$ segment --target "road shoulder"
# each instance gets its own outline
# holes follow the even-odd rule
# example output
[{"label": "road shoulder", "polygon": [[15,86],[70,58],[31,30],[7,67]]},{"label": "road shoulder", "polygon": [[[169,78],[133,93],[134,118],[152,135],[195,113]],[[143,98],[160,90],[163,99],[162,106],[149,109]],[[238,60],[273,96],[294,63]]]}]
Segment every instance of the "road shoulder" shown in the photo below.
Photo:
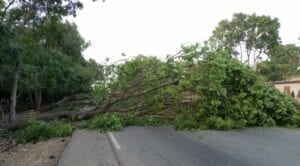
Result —
[{"label": "road shoulder", "polygon": [[119,166],[117,161],[110,143],[106,135],[95,131],[79,130],[75,130],[72,137],[63,153],[58,166],[80,166],[84,165],[93,166]]}]

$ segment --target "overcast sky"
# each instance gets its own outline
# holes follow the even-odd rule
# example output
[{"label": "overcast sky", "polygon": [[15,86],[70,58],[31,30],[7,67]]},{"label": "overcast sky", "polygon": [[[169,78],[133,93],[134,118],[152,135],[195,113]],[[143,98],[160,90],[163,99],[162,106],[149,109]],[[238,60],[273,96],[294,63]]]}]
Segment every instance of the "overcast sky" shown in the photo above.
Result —
[{"label": "overcast sky", "polygon": [[202,42],[208,38],[221,19],[230,19],[234,13],[241,12],[248,14],[256,13],[258,15],[267,15],[278,18],[281,24],[280,35],[283,43],[288,43],[299,44],[298,38],[300,35],[300,0],[107,0],[103,3],[99,0],[96,3],[91,0],[84,0],[84,8],[78,12],[77,17],[73,19],[77,25],[82,36],[93,44],[83,53],[87,59],[92,58],[101,63],[106,57],[110,58],[112,62],[122,58],[121,54],[124,53],[129,57],[140,54],[164,57],[168,54],[173,54],[179,51],[181,44]]}]

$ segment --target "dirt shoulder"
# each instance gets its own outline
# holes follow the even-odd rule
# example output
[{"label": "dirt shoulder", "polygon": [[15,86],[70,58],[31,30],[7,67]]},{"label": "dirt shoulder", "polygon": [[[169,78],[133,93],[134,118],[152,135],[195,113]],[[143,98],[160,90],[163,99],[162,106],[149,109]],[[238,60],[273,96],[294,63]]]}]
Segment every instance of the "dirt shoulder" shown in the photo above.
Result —
[{"label": "dirt shoulder", "polygon": [[0,166],[56,166],[65,147],[70,138],[68,137],[64,137],[66,138],[55,138],[44,141],[39,142],[34,144],[30,143],[13,147],[6,151],[0,153]]}]

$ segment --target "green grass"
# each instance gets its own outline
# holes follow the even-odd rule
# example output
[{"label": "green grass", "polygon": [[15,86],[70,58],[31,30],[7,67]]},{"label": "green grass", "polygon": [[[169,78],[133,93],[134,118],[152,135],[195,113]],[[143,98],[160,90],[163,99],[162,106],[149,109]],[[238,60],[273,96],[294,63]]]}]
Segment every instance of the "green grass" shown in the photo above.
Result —
[{"label": "green grass", "polygon": [[23,128],[18,131],[17,132],[16,139],[17,143],[21,143],[22,144],[28,142],[32,142],[37,141],[44,140],[55,137],[62,137],[71,135],[74,128],[72,124],[71,123],[63,122],[64,121],[47,122],[35,120],[33,119],[26,123],[26,124]]},{"label": "green grass", "polygon": [[[83,122],[79,127],[92,130],[97,130],[103,133],[110,131],[118,131],[122,130],[126,126],[145,126],[145,125],[149,126],[164,125],[169,123],[167,121],[155,118],[147,117],[148,118],[143,117],[139,117],[135,114],[131,113],[124,114],[118,113],[107,113],[95,117],[87,121]],[[21,144],[29,142],[34,142],[56,137],[62,137],[71,135],[75,127],[73,125],[71,121],[62,121],[46,122],[33,119],[22,126],[16,131],[16,140],[18,144]]]}]

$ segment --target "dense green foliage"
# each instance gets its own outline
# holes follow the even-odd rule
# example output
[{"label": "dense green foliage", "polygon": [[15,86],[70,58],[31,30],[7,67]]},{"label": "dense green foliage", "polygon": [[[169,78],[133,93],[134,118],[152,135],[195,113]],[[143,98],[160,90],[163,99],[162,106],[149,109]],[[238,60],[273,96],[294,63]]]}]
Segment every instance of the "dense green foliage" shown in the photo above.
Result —
[{"label": "dense green foliage", "polygon": [[[38,92],[40,91],[47,96],[55,95],[58,96],[64,96],[76,93],[85,92],[89,90],[92,83],[97,78],[97,68],[92,68],[95,67],[89,64],[93,62],[86,61],[82,56],[82,51],[86,48],[87,44],[80,35],[75,24],[53,20],[45,23],[37,28],[30,31],[24,37],[24,45],[27,53],[23,61],[24,64],[22,68],[24,72],[20,85],[21,84],[20,90],[30,93]],[[44,41],[41,45],[40,41]]]},{"label": "dense green foliage", "polygon": [[[250,67],[233,58],[230,54],[225,51],[207,51],[205,58],[199,59],[200,54],[191,54],[195,49],[185,49],[181,60],[169,60],[164,62],[158,60],[152,61],[153,57],[139,57],[116,67],[115,79],[105,85],[98,85],[94,95],[96,99],[101,98],[100,103],[106,103],[112,100],[114,104],[110,110],[123,111],[133,111],[139,114],[156,116],[171,120],[177,129],[223,129],[221,130],[241,128],[248,126],[299,126],[300,118],[299,107],[295,100],[289,96],[280,92],[269,84]],[[97,120],[102,121],[106,124],[102,124],[96,120],[96,122],[91,124],[100,124],[100,126],[110,126],[106,128],[114,128],[107,124],[104,116]],[[124,127],[121,122],[118,124],[114,122],[116,129]],[[110,118],[114,119],[119,122],[121,117],[112,115]],[[106,89],[105,97],[103,97],[103,93],[99,93],[98,89]],[[178,82],[172,82],[172,84],[165,84],[171,80],[178,80]],[[150,91],[142,95],[135,95],[146,91]],[[140,82],[133,81],[142,77]],[[95,128],[93,125],[89,128]],[[154,87],[161,87],[157,89]]]},{"label": "dense green foliage", "polygon": [[[184,116],[188,122],[197,127],[203,128],[224,129],[239,128],[247,126],[299,126],[299,107],[295,100],[289,96],[280,92],[276,89],[267,83],[250,68],[244,65],[237,60],[231,58],[229,54],[223,52],[219,52],[209,56],[205,60],[200,62],[195,67],[195,71],[190,76],[187,80],[183,80],[185,83],[188,79],[189,83],[184,86],[188,88],[194,88],[199,96],[199,99],[196,106],[186,109],[190,111],[183,110],[180,117],[183,122],[184,120],[181,116]],[[179,123],[179,128],[182,128]]]},{"label": "dense green foliage", "polygon": [[52,122],[47,122],[34,120],[30,120],[24,127],[24,128],[18,131],[17,134],[17,143],[22,143],[38,141],[47,139],[55,137],[63,137],[71,135],[74,128],[72,124],[70,123],[62,122],[58,121]]},{"label": "dense green foliage", "polygon": [[83,4],[77,0],[40,0],[34,1],[30,0],[14,1],[0,0],[0,82],[0,98],[10,99],[11,104],[10,109],[10,120],[16,120],[16,107],[20,110],[36,108],[38,111],[42,105],[51,103],[56,101],[67,95],[71,95],[75,93],[84,93],[88,91],[98,75],[98,65],[93,61],[88,62],[82,56],[82,52],[88,45],[79,33],[75,24],[63,21],[63,17],[70,15],[76,16],[76,10],[82,8]]},{"label": "dense green foliage", "polygon": [[[4,41],[7,40],[13,40],[17,45],[13,44],[9,45],[0,45],[5,48],[0,50],[1,56],[0,66],[1,70],[0,75],[0,90],[1,94],[0,98],[9,98],[12,87],[12,83],[14,79],[15,68],[17,67],[20,72],[18,82],[18,94],[22,94],[19,98],[19,109],[22,104],[26,104],[23,109],[39,109],[40,105],[44,105],[58,100],[66,96],[78,93],[88,93],[91,89],[91,85],[98,77],[101,74],[100,67],[95,61],[87,61],[82,57],[82,52],[88,45],[80,35],[75,24],[54,19],[53,20],[49,20],[34,28],[24,28],[24,30],[20,32],[12,31],[12,36],[15,32],[18,36],[14,38],[9,37],[10,33],[4,29],[2,33],[7,35],[3,42],[10,43],[10,41]],[[16,62],[16,58],[20,60]],[[22,58],[17,57],[22,55]]]}]

